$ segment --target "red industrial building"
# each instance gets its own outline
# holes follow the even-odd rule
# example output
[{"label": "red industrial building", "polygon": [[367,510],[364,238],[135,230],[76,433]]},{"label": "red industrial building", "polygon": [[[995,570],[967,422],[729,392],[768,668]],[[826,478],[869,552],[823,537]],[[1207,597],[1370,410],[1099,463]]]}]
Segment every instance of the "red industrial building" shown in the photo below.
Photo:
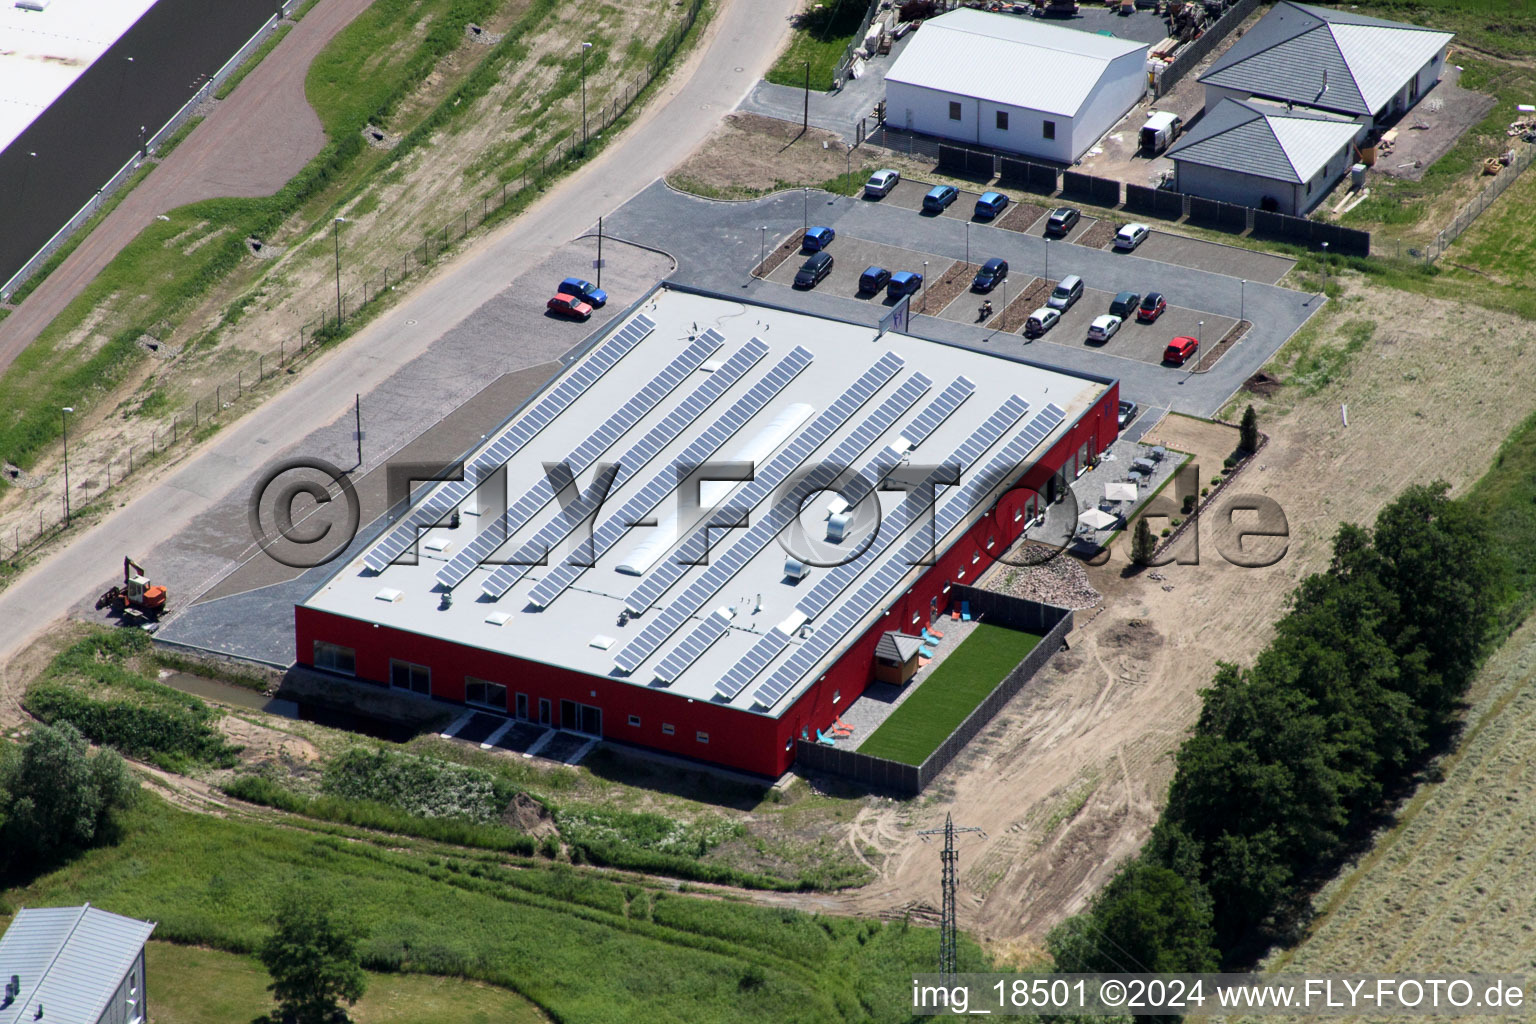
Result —
[{"label": "red industrial building", "polygon": [[313,668],[543,724],[774,777],[794,760],[795,740],[824,729],[862,693],[873,677],[876,645],[886,631],[917,632],[947,610],[951,584],[973,582],[1117,436],[1117,383],[822,317],[661,285],[465,458],[464,480],[433,487],[296,609],[297,661]]}]

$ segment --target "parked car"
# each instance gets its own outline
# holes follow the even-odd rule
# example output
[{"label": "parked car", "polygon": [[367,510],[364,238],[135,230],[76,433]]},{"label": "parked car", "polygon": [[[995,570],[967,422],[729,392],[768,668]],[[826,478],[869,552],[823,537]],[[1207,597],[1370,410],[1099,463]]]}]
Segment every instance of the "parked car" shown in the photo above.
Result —
[{"label": "parked car", "polygon": [[1122,319],[1131,317],[1139,306],[1140,296],[1136,293],[1129,291],[1123,291],[1115,295],[1108,309],[1108,313]]},{"label": "parked car", "polygon": [[1009,202],[1009,196],[992,190],[982,194],[976,202],[974,212],[975,217],[983,219],[990,219],[995,217],[1005,209]]},{"label": "parked car", "polygon": [[1161,293],[1153,292],[1145,294],[1142,299],[1137,309],[1136,316],[1138,321],[1148,323],[1154,322],[1166,311],[1166,303]]},{"label": "parked car", "polygon": [[794,279],[794,286],[798,288],[812,288],[828,275],[834,263],[834,258],[830,253],[819,251],[810,256],[802,265],[797,272]]},{"label": "parked car", "polygon": [[1102,315],[1094,319],[1087,332],[1088,341],[1107,342],[1118,330],[1123,322],[1121,316],[1111,315]]},{"label": "parked car", "polygon": [[1164,354],[1164,362],[1182,366],[1196,351],[1199,344],[1197,339],[1182,336],[1174,338],[1166,348]]},{"label": "parked car", "polygon": [[1120,251],[1134,251],[1148,236],[1151,230],[1147,225],[1138,223],[1131,223],[1120,228],[1115,237],[1114,248]]},{"label": "parked car", "polygon": [[547,310],[557,314],[580,320],[587,320],[593,312],[592,306],[576,296],[561,292],[547,301]]},{"label": "parked car", "polygon": [[1007,261],[997,258],[991,258],[984,263],[973,279],[972,290],[980,292],[989,292],[1007,277],[1009,268]]},{"label": "parked car", "polygon": [[958,189],[952,186],[944,185],[936,185],[924,197],[922,205],[924,212],[941,213],[951,205],[959,195]]},{"label": "parked car", "polygon": [[1065,236],[1080,222],[1081,214],[1076,208],[1062,207],[1052,211],[1048,218],[1045,230],[1046,236]]},{"label": "parked car", "polygon": [[878,266],[869,266],[861,275],[859,281],[859,293],[876,293],[886,286],[891,279],[892,275],[888,269]]},{"label": "parked car", "polygon": [[886,197],[901,179],[898,171],[891,169],[883,169],[877,171],[869,178],[864,187],[864,197],[874,199]]},{"label": "parked car", "polygon": [[587,303],[594,308],[600,308],[605,305],[607,298],[606,292],[598,288],[590,282],[572,277],[568,277],[562,281],[557,289],[557,293],[572,295]]},{"label": "parked car", "polygon": [[1060,280],[1047,300],[1047,306],[1063,311],[1067,310],[1081,298],[1084,292],[1084,283],[1078,275],[1069,275]]},{"label": "parked car", "polygon": [[917,293],[921,288],[923,281],[923,276],[919,273],[902,271],[894,273],[890,276],[887,286],[887,297],[893,300]]},{"label": "parked car", "polygon": [[825,226],[814,226],[806,229],[802,243],[802,251],[808,253],[818,252],[828,247],[835,238],[835,230]]},{"label": "parked car", "polygon": [[1033,311],[1026,322],[1024,335],[1031,338],[1041,336],[1057,324],[1061,318],[1061,314],[1057,309],[1047,306]]},{"label": "parked car", "polygon": [[1136,403],[1131,401],[1122,400],[1118,402],[1118,422],[1119,428],[1123,430],[1135,417],[1138,411],[1138,407]]}]

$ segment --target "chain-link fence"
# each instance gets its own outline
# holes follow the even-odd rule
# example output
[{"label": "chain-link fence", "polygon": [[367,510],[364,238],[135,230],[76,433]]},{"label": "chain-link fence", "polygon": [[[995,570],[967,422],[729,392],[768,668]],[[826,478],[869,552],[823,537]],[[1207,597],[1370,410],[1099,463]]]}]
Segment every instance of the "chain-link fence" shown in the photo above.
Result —
[{"label": "chain-link fence", "polygon": [[[407,278],[435,262],[447,249],[510,205],[533,197],[548,180],[585,155],[587,141],[617,123],[644,90],[662,73],[693,25],[707,0],[690,0],[681,20],[658,44],[655,54],[644,70],[633,79],[616,85],[605,100],[589,110],[585,128],[577,127],[507,177],[498,188],[482,196],[450,221],[422,232],[420,243],[412,246],[382,270],[340,292],[338,302],[301,325],[295,335],[279,340],[278,350],[255,354],[248,362],[222,371],[214,386],[185,407],[172,413],[168,427],[155,426],[121,442],[108,458],[71,456],[66,443],[67,481],[57,510],[39,509],[37,526],[11,526],[9,537],[0,536],[0,554],[9,549],[12,560],[19,559],[58,533],[71,517],[89,513],[107,493],[135,473],[161,460],[169,449],[188,440],[203,439],[242,412],[245,405],[271,389],[274,378],[295,372],[296,364],[318,351],[328,341],[341,336],[341,326]],[[27,486],[18,469],[12,474],[15,485]],[[152,350],[160,343],[146,337],[141,343]],[[141,405],[140,416],[149,412]]]},{"label": "chain-link fence", "polygon": [[1524,144],[1514,150],[1512,161],[1500,170],[1483,190],[1458,213],[1451,223],[1441,230],[1429,244],[1424,256],[1427,263],[1437,260],[1458,237],[1467,230],[1486,209],[1511,185],[1536,157],[1536,145]]}]

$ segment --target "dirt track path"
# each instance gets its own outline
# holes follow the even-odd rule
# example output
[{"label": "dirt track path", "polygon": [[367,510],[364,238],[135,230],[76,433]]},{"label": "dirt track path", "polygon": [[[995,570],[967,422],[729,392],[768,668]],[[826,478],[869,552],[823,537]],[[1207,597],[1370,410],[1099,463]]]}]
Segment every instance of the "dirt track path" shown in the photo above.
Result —
[{"label": "dirt track path", "polygon": [[192,202],[217,197],[254,197],[272,195],[319,153],[325,140],[321,122],[306,100],[304,85],[309,65],[334,36],[369,6],[371,0],[320,0],[227,99],[214,103],[206,119],[109,214],[65,261],[0,324],[0,373],[27,347],[156,216]]}]

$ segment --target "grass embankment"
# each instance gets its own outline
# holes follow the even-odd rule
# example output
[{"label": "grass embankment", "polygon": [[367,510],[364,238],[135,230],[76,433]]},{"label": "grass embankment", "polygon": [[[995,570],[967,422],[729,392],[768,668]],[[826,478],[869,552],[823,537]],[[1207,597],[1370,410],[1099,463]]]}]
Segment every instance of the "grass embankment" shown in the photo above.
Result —
[{"label": "grass embankment", "polygon": [[[273,1002],[266,988],[271,978],[255,958],[219,951],[152,940],[147,949],[147,974],[152,980],[153,1013],[156,1024],[242,1024],[272,1010]],[[418,975],[369,973],[364,997],[348,1011],[354,1024],[540,1024],[549,1019],[532,1004],[506,989],[460,979]]]},{"label": "grass embankment", "polygon": [[[898,924],[831,918],[659,891],[634,881],[562,867],[508,867],[487,856],[383,848],[352,838],[181,812],[148,795],[123,820],[125,840],[117,847],[94,851],[4,898],[14,906],[82,903],[159,922],[156,938],[248,955],[264,937],[273,901],[283,891],[322,891],[348,910],[366,936],[360,945],[369,970],[463,976],[517,991],[564,1022],[807,1022],[908,1020],[910,974],[930,967],[937,954],[937,932]],[[981,951],[962,938],[962,968],[982,969]]]},{"label": "grass embankment", "polygon": [[982,623],[978,623],[973,631],[858,749],[859,753],[886,758],[910,765],[920,765],[1026,655],[1040,642],[1040,636]]},{"label": "grass embankment", "polygon": [[837,67],[868,9],[867,0],[826,0],[797,15],[790,43],[765,76],[768,81],[780,85],[803,87],[806,83],[806,63],[809,62],[809,88],[825,92],[833,87],[833,77]]}]

